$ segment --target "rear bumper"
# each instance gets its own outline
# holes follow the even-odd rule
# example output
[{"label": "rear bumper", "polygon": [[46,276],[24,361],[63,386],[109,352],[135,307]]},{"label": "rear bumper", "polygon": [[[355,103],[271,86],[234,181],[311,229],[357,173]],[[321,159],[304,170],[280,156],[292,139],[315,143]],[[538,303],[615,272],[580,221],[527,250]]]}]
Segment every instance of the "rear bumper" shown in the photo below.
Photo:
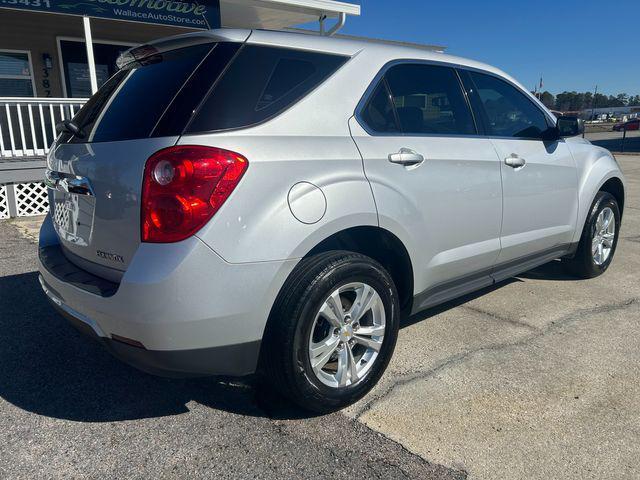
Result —
[{"label": "rear bumper", "polygon": [[256,341],[247,343],[191,350],[174,350],[164,351],[150,350],[130,345],[114,339],[99,335],[92,325],[79,316],[75,316],[70,310],[64,308],[49,297],[50,302],[54,309],[79,331],[86,336],[98,342],[118,359],[142,371],[155,375],[174,378],[214,375],[242,376],[255,372],[260,350],[260,341]]},{"label": "rear bumper", "polygon": [[[141,244],[117,288],[103,296],[100,290],[88,290],[78,283],[78,275],[61,276],[59,271],[51,271],[40,258],[40,278],[43,289],[56,309],[82,331],[97,339],[115,356],[144,371],[165,376],[222,375],[239,376],[253,374],[257,366],[261,340],[271,307],[282,285],[296,262],[292,261],[233,264],[227,263],[201,241],[195,237],[175,244]],[[51,246],[47,229],[52,227],[48,217],[41,231],[41,248]],[[120,338],[133,340],[136,346],[121,342]]]}]

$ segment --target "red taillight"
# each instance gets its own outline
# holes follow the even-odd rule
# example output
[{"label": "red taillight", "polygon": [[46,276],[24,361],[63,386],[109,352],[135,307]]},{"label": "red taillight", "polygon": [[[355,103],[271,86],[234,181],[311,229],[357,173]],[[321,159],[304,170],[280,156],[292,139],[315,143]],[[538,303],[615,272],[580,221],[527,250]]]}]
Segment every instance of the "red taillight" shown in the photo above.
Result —
[{"label": "red taillight", "polygon": [[241,155],[230,151],[212,147],[187,145],[167,148],[157,152],[146,161],[142,191],[141,234],[143,242],[165,243],[181,241],[196,233],[218,210],[236,187],[248,166],[248,160]]}]

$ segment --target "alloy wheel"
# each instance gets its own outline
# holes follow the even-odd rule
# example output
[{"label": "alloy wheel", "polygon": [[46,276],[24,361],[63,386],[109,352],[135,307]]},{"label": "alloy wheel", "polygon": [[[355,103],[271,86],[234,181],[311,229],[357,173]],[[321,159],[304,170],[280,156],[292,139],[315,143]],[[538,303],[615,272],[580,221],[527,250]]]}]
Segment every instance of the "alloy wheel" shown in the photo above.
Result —
[{"label": "alloy wheel", "polygon": [[609,207],[605,207],[599,214],[596,220],[595,227],[595,233],[592,242],[592,254],[594,263],[599,266],[603,265],[607,261],[611,254],[614,245],[616,224],[614,211]]},{"label": "alloy wheel", "polygon": [[361,282],[354,282],[342,286],[334,290],[322,304],[314,320],[309,340],[309,357],[314,374],[324,384],[330,387],[338,388],[353,385],[362,380],[370,371],[378,357],[385,336],[385,309],[381,297],[373,287]]}]

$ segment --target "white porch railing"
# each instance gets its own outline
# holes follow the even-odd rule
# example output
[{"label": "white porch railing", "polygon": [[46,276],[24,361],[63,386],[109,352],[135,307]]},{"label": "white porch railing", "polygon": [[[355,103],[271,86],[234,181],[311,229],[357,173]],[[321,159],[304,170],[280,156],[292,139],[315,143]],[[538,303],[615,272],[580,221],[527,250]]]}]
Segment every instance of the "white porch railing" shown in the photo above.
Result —
[{"label": "white porch railing", "polygon": [[0,97],[0,160],[8,158],[45,156],[57,134],[54,126],[63,120],[72,118],[88,99],[66,98],[28,98]]}]

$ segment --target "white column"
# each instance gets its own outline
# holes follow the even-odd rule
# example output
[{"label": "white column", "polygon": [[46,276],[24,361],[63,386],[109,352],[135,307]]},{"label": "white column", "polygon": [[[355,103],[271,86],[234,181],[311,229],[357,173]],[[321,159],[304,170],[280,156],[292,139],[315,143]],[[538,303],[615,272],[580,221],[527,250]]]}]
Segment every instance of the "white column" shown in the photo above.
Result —
[{"label": "white column", "polygon": [[90,20],[89,16],[84,16],[83,21],[88,63],[91,88],[91,93],[95,94],[98,89],[97,81],[97,77],[94,57],[93,50]]}]

